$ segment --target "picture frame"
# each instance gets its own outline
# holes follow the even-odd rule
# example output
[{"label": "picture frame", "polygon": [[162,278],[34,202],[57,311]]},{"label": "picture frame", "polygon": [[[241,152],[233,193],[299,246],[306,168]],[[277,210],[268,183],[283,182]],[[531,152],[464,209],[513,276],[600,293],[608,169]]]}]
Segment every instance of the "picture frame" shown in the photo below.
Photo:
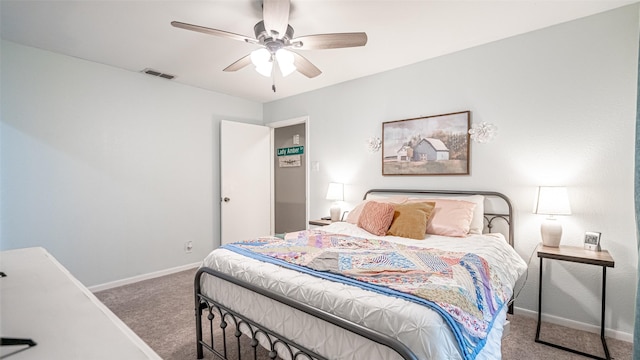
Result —
[{"label": "picture frame", "polygon": [[461,112],[384,122],[382,128],[382,175],[469,175],[470,143],[470,111]]},{"label": "picture frame", "polygon": [[600,241],[601,237],[601,233],[599,232],[594,232],[588,231],[586,232],[585,233],[584,244],[584,248],[588,250],[596,251],[600,251],[601,250]]}]

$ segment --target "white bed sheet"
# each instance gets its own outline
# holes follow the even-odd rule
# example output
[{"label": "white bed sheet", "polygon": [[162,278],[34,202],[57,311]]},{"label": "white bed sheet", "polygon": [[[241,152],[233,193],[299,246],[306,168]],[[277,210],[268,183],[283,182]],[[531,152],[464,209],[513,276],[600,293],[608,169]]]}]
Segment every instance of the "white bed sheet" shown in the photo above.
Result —
[{"label": "white bed sheet", "polygon": [[[232,275],[253,284],[267,288],[399,339],[421,359],[462,359],[455,337],[443,318],[433,310],[421,305],[398,298],[377,294],[363,289],[318,278],[292,270],[254,260],[225,249],[216,249],[204,260],[203,265]],[[280,334],[331,359],[400,359],[399,355],[390,349],[277,302],[213,277],[204,275],[203,292],[213,299]],[[503,281],[513,286],[526,269],[526,263],[507,243],[501,234],[471,235],[466,238],[452,238],[429,235],[422,241],[386,236],[385,240],[420,246],[439,248],[444,250],[474,252],[484,257],[492,266],[501,264],[507,268]],[[496,319],[485,346],[476,359],[500,359],[502,330],[506,316],[506,306]],[[378,238],[352,224],[341,222],[322,227],[322,231],[370,238]]]}]

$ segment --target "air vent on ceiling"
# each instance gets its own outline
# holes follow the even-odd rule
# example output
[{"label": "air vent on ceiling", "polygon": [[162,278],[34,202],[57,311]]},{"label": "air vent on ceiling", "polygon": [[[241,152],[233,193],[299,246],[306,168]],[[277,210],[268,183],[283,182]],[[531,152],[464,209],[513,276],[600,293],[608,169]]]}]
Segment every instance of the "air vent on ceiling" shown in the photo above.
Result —
[{"label": "air vent on ceiling", "polygon": [[146,74],[171,80],[175,78],[175,75],[167,74],[168,73],[163,73],[153,69],[147,68],[141,71]]}]

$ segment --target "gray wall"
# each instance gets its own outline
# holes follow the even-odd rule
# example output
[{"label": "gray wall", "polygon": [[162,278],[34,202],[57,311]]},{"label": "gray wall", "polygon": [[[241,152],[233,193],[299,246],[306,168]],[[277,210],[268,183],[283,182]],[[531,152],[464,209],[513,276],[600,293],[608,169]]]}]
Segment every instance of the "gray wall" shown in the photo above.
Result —
[{"label": "gray wall", "polygon": [[293,144],[293,135],[299,135],[299,139],[300,145],[305,145],[305,123],[274,129],[274,175],[275,207],[275,233],[282,233],[295,231],[306,228],[306,162],[307,154],[301,155],[301,166],[297,167],[279,167],[279,160],[275,153],[275,149],[297,146]]},{"label": "gray wall", "polygon": [[[0,249],[43,245],[88,286],[200,261],[219,241],[219,160],[217,140],[220,119],[260,123],[291,119],[309,115],[311,161],[320,164],[310,179],[310,218],[325,217],[331,204],[324,198],[329,181],[346,183],[344,211],[358,202],[366,188],[385,187],[498,190],[508,195],[515,202],[516,250],[528,261],[539,241],[540,216],[531,213],[537,185],[568,185],[573,215],[562,218],[565,232],[563,244],[581,246],[584,231],[601,231],[603,246],[611,252],[617,263],[608,273],[607,327],[619,338],[632,333],[637,255],[633,200],[633,165],[638,47],[638,4],[482,46],[264,105],[2,41],[1,45],[0,156]],[[491,144],[472,144],[470,176],[410,177],[382,177],[380,153],[368,153],[365,143],[370,136],[381,136],[381,122],[471,109],[473,123],[487,121],[498,125],[498,137]],[[578,264],[550,262],[545,271],[547,313],[554,319],[594,328],[599,317],[600,269]],[[537,307],[537,259],[531,258],[529,277],[516,303],[519,311],[530,312]],[[187,240],[194,240],[194,253],[185,255],[182,247]]]},{"label": "gray wall", "polygon": [[[87,287],[201,261],[219,242],[219,123],[221,119],[261,123],[262,104],[182,85],[169,81],[3,41],[1,45],[1,186],[0,250],[41,245],[45,247]],[[193,240],[193,253],[185,253],[183,244]]]},{"label": "gray wall", "polygon": [[[633,328],[637,250],[633,198],[633,166],[638,48],[638,4],[499,41],[420,63],[266,104],[264,108],[265,122],[271,122],[308,115],[311,156],[308,160],[322,164],[310,179],[310,218],[326,215],[331,204],[324,197],[328,183],[334,181],[345,183],[345,210],[355,205],[367,189],[380,187],[395,188],[472,189],[502,191],[514,201],[516,250],[527,262],[540,240],[540,224],[545,216],[532,214],[536,187],[542,185],[567,185],[574,214],[561,218],[564,228],[563,244],[581,246],[585,231],[602,231],[602,244],[615,257],[615,268],[608,271],[607,326],[617,336],[629,339]],[[470,110],[473,124],[485,121],[498,125],[498,137],[490,144],[471,143],[469,176],[426,176],[394,177],[381,175],[381,153],[368,153],[365,143],[370,136],[381,136],[381,122]],[[601,269],[597,267],[550,261],[545,270],[545,312],[557,320],[595,330],[599,319]],[[538,258],[531,260],[528,280],[515,305],[529,315],[537,309]]]}]

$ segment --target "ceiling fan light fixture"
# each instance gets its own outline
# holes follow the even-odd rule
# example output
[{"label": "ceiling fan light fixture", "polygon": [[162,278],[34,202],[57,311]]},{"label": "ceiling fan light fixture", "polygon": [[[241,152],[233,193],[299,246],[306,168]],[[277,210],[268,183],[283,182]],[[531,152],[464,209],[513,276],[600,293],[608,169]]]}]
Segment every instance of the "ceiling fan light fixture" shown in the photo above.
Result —
[{"label": "ceiling fan light fixture", "polygon": [[256,66],[259,66],[265,63],[267,63],[271,61],[271,55],[269,51],[265,48],[259,48],[261,49],[254,50],[251,54],[251,59],[252,63]]},{"label": "ceiling fan light fixture", "polygon": [[[296,52],[284,51],[284,49],[317,50],[357,47],[366,45],[368,39],[365,32],[315,34],[294,38],[294,30],[288,22],[290,17],[291,0],[263,0],[262,20],[255,24],[254,29],[255,38],[248,37],[227,31],[176,21],[171,22],[171,26],[183,29],[235,40],[260,46],[263,48],[242,57],[222,70],[226,72],[234,72],[253,64],[257,72],[266,77],[273,77],[274,63],[278,61],[278,68],[282,75],[286,76],[296,71],[310,79],[318,76],[322,73],[316,66],[303,56]],[[278,51],[282,55],[277,55]]]},{"label": "ceiling fan light fixture", "polygon": [[251,60],[254,65],[257,72],[262,75],[266,77],[270,77],[272,72],[273,64],[272,58],[270,52],[266,48],[262,48],[256,50],[251,53]]},{"label": "ceiling fan light fixture", "polygon": [[272,62],[269,62],[262,64],[255,67],[256,71],[260,74],[266,77],[271,77],[273,67],[273,63]]},{"label": "ceiling fan light fixture", "polygon": [[291,52],[284,49],[277,50],[275,55],[278,66],[284,78],[297,70],[294,63],[294,56]]}]

